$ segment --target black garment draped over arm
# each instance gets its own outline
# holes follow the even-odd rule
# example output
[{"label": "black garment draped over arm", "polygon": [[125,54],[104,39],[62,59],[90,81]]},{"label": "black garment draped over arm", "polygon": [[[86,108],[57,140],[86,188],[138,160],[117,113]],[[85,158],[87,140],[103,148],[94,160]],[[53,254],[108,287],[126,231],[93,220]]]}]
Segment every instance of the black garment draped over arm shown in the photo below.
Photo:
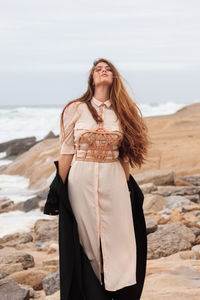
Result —
[{"label": "black garment draped over arm", "polygon": [[[91,280],[97,296],[98,295],[102,294],[102,287],[99,282],[90,265],[90,262],[85,254],[83,249],[79,242],[79,238],[77,224],[70,203],[68,193],[68,173],[64,184],[63,183],[58,171],[58,161],[54,161],[56,168],[56,174],[49,188],[49,190],[44,208],[44,214],[58,215],[59,219],[59,259],[60,281],[60,300],[87,300],[85,288],[87,280]],[[134,300],[139,300],[142,293],[146,272],[147,250],[147,240],[146,225],[142,207],[143,207],[144,196],[139,186],[131,174],[127,183],[129,189],[131,202],[137,249],[137,263],[136,276],[137,282],[134,286]],[[102,296],[100,300],[104,300]]]}]

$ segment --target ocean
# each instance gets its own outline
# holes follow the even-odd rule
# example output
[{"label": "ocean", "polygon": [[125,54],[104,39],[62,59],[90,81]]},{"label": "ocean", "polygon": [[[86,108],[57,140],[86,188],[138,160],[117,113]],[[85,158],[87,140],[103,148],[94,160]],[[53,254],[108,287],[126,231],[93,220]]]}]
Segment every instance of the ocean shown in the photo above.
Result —
[{"label": "ocean", "polygon": [[[0,108],[0,143],[2,143],[14,139],[35,136],[37,141],[44,138],[52,130],[56,135],[59,134],[59,127],[60,115],[63,107],[57,106],[46,107],[42,106],[4,106]],[[29,212],[15,211],[3,213],[0,213],[0,238],[6,234],[9,234],[17,232],[28,232],[37,219],[51,219],[56,217],[53,216],[44,215],[38,208]],[[0,174],[0,199],[4,197],[11,199],[15,203],[26,200],[35,196],[34,191],[28,190],[27,188],[29,181],[29,179],[16,175],[12,175]],[[163,104],[144,104],[138,105],[144,117],[149,116],[163,115],[175,113],[178,110],[187,104],[181,103],[167,102]],[[3,158],[6,154],[2,152],[0,155],[0,165],[3,165],[11,163],[11,161]]]},{"label": "ocean", "polygon": [[[59,121],[61,112],[63,107],[57,106],[59,107],[53,106],[49,107],[39,106],[0,106],[0,143],[13,139],[18,138],[23,138],[33,136],[35,136],[37,140],[44,138],[48,133],[51,129],[55,134],[59,134]],[[168,102],[160,104],[155,103],[149,104],[137,104],[141,111],[143,116],[153,116],[173,113],[187,104],[181,103],[183,104],[172,102]]]}]

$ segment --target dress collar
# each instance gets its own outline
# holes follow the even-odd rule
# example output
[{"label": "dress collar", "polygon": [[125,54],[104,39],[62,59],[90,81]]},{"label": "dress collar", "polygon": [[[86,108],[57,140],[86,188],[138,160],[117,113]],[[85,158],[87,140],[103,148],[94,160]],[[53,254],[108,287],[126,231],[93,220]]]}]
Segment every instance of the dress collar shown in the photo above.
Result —
[{"label": "dress collar", "polygon": [[107,100],[103,102],[99,100],[94,97],[91,99],[91,102],[97,105],[97,106],[101,106],[99,105],[104,104],[108,107],[110,107],[111,103],[110,99]]}]

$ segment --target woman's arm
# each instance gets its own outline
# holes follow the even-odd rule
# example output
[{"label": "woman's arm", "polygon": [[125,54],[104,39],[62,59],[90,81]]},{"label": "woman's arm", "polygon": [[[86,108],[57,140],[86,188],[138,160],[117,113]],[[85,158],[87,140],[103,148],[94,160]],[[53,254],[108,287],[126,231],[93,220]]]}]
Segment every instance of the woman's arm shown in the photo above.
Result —
[{"label": "woman's arm", "polygon": [[59,174],[63,182],[64,184],[72,161],[74,154],[60,154],[58,160]]}]

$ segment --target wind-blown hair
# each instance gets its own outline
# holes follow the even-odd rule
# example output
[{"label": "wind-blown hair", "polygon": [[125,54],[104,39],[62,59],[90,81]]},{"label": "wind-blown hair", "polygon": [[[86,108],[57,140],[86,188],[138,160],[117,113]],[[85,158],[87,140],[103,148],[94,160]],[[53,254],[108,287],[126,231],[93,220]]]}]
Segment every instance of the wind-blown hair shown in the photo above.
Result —
[{"label": "wind-blown hair", "polygon": [[103,58],[94,61],[92,67],[89,72],[88,82],[88,86],[87,90],[81,97],[71,101],[65,105],[62,111],[60,121],[60,126],[63,138],[64,140],[64,129],[63,116],[65,108],[69,105],[74,102],[83,102],[87,104],[88,108],[96,122],[102,122],[101,118],[98,114],[96,110],[92,105],[90,101],[94,95],[94,91],[93,73],[96,66],[99,62],[104,62],[108,64],[113,74],[113,82],[110,88],[110,96],[109,98],[112,104],[114,112],[115,112],[120,122],[123,131],[124,137],[119,148],[119,158],[127,157],[132,168],[135,166],[141,167],[146,159],[147,152],[150,141],[147,134],[148,130],[139,108],[129,95],[124,86],[119,73],[115,66],[108,60]]}]

